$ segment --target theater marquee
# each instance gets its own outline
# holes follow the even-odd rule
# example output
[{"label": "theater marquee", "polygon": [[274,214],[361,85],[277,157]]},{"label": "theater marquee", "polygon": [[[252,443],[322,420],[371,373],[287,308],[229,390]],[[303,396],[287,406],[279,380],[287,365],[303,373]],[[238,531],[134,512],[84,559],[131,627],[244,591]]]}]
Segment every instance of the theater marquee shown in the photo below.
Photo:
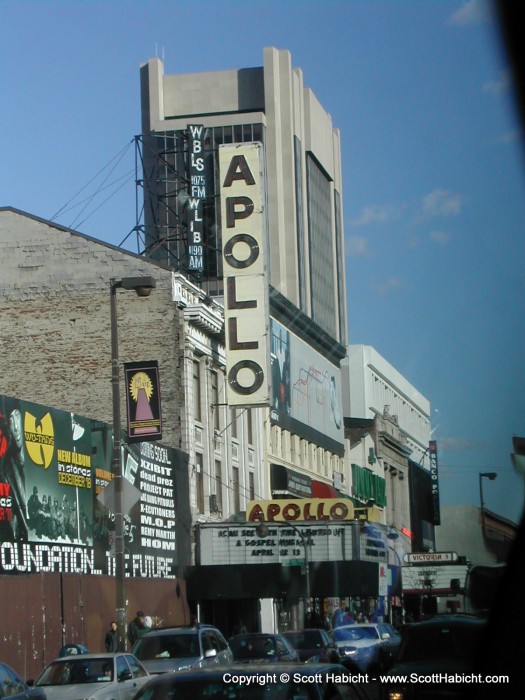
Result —
[{"label": "theater marquee", "polygon": [[263,212],[261,150],[261,143],[222,145],[219,152],[221,187],[222,243],[225,287],[226,368],[227,376],[227,401],[230,406],[254,406],[269,405],[269,312],[266,252],[265,216]]}]

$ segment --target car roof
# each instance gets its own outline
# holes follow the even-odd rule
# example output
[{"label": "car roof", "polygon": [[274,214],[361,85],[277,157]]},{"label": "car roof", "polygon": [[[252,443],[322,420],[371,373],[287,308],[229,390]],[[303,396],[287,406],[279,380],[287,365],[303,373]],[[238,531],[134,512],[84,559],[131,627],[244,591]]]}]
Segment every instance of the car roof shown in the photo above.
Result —
[{"label": "car roof", "polygon": [[74,654],[55,658],[51,663],[57,662],[61,662],[74,660],[78,660],[82,662],[85,662],[91,659],[98,659],[103,658],[112,659],[118,655],[134,656],[129,652],[102,652],[100,653],[78,654]]},{"label": "car roof", "polygon": [[420,629],[426,627],[454,626],[471,625],[484,626],[487,621],[483,618],[477,617],[473,615],[455,614],[445,615],[437,615],[431,618],[406,625],[405,629],[408,630],[412,628]]},{"label": "car roof", "polygon": [[300,628],[302,629],[290,630],[289,630],[282,632],[283,635],[294,634],[317,632],[322,632],[327,631],[321,628]]},{"label": "car roof", "polygon": [[282,636],[281,633],[277,633],[251,632],[246,632],[244,633],[240,633],[232,636],[231,638],[248,638],[261,637],[259,638],[277,637]]},{"label": "car roof", "polygon": [[204,624],[200,624],[196,625],[178,626],[156,628],[151,630],[141,637],[144,638],[153,634],[158,635],[166,635],[181,634],[196,633],[200,630],[211,630],[218,631],[217,628],[212,625]]},{"label": "car roof", "polygon": [[[214,680],[223,680],[225,674],[230,669],[223,667],[204,667],[192,670],[185,670],[183,673],[179,671],[172,671],[155,676],[149,683],[154,684],[177,682],[183,682],[189,680],[207,679]],[[300,665],[300,670],[301,676],[313,677],[317,674],[322,673],[333,672],[346,673],[345,669],[341,664],[325,663],[309,663]],[[268,663],[251,663],[243,667],[242,676],[255,676],[260,677],[264,674],[267,677],[269,667]],[[293,662],[281,662],[278,664],[279,674],[287,673],[291,675],[298,672],[298,664]],[[235,676],[239,673],[237,670],[231,671]]]}]

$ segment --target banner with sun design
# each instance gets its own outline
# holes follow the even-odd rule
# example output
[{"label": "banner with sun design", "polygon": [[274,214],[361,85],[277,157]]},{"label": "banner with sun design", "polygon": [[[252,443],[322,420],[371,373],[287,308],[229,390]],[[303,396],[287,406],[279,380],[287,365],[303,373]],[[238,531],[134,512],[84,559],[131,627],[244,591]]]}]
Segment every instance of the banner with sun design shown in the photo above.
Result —
[{"label": "banner with sun design", "polygon": [[141,442],[162,439],[162,421],[158,361],[147,361],[124,364],[126,391],[128,438],[128,442]]}]

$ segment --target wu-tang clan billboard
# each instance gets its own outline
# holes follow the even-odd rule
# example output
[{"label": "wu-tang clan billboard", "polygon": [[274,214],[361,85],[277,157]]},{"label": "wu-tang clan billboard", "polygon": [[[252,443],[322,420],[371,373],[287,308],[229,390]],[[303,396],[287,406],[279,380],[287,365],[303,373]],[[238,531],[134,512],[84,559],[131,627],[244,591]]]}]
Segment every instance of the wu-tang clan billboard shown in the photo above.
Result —
[{"label": "wu-tang clan billboard", "polygon": [[[114,556],[113,552],[114,518],[110,503],[104,503],[103,491],[111,483],[112,431],[107,424],[11,397],[0,396],[0,574],[51,572],[114,575]],[[142,442],[122,445],[123,471],[131,489],[136,490],[136,501],[125,517],[126,575],[139,577],[170,577],[175,575],[176,562],[175,466],[184,456],[181,452],[157,443]]]}]

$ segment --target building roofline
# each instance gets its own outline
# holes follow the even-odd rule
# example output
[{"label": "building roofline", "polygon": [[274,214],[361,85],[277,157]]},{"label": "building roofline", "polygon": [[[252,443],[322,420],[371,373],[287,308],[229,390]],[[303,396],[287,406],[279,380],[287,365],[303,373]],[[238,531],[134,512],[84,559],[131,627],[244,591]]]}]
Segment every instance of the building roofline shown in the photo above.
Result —
[{"label": "building roofline", "polygon": [[12,206],[0,206],[0,213],[5,212],[10,212],[56,229],[84,239],[84,240],[92,242],[130,256],[152,265],[158,268],[171,272],[172,270],[167,266],[155,260],[146,257],[138,253],[134,253],[128,250],[68,227]]}]

